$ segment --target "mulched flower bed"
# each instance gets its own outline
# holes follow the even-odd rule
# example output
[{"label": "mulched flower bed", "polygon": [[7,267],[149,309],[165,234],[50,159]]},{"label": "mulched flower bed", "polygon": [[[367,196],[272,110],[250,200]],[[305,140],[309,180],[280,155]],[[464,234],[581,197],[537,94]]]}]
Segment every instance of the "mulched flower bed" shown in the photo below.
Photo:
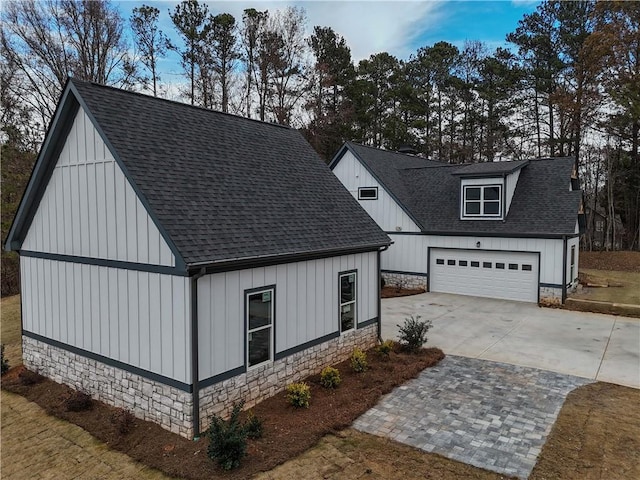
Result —
[{"label": "mulched flower bed", "polygon": [[155,424],[137,419],[131,420],[120,410],[95,401],[90,411],[68,412],[69,399],[75,394],[69,388],[33,374],[22,367],[13,368],[2,379],[2,388],[21,395],[41,406],[47,413],[80,426],[115,450],[121,451],[144,464],[162,471],[169,475],[190,479],[216,478],[243,479],[261,471],[267,471],[309,449],[324,435],[337,432],[349,426],[357,417],[376,404],[381,396],[406,381],[417,376],[423,369],[436,365],[445,355],[437,348],[423,349],[413,355],[395,348],[387,358],[373,349],[367,352],[369,368],[365,373],[353,373],[348,360],[335,366],[340,372],[343,381],[336,390],[327,390],[320,385],[319,374],[306,380],[311,389],[311,401],[309,409],[295,409],[288,404],[284,393],[280,393],[254,407],[252,412],[264,423],[264,436],[257,440],[248,440],[248,454],[239,468],[230,472],[223,472],[207,455],[207,437],[194,442],[169,432]]},{"label": "mulched flower bed", "polygon": [[423,288],[398,288],[394,286],[385,285],[381,290],[381,298],[390,298],[407,296],[425,293],[426,290]]}]

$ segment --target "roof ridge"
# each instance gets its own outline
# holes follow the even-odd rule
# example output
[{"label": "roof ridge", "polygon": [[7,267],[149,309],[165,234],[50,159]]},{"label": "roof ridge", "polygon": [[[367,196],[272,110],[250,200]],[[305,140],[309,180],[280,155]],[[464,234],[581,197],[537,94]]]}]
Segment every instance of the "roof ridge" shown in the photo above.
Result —
[{"label": "roof ridge", "polygon": [[297,131],[298,130],[290,126],[251,118],[235,114],[212,109],[196,105],[192,105],[181,101],[158,97],[137,91],[120,89],[114,86],[106,85],[97,82],[78,79],[79,78],[71,77],[68,79],[73,83],[78,83],[87,84],[121,93],[134,95],[140,97],[142,97],[151,101],[158,100],[156,101],[168,103],[187,108],[190,108],[224,116],[255,122],[255,123]]}]

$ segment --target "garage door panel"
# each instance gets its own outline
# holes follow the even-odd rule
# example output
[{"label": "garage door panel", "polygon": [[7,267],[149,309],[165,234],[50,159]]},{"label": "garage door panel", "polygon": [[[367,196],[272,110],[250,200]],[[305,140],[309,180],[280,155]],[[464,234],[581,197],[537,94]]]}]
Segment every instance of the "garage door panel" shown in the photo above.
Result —
[{"label": "garage door panel", "polygon": [[483,251],[432,249],[430,264],[430,291],[534,302],[537,302],[538,292],[538,257],[536,253],[492,251]]}]

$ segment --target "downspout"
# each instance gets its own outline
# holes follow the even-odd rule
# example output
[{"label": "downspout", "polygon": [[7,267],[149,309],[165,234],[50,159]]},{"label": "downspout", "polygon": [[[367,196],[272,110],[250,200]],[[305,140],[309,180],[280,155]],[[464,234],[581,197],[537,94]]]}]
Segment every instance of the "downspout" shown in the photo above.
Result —
[{"label": "downspout", "polygon": [[191,360],[192,382],[192,411],[193,439],[198,441],[200,434],[199,397],[199,371],[198,332],[198,307],[197,282],[205,273],[205,269],[201,268],[197,273],[191,277]]},{"label": "downspout", "polygon": [[381,273],[381,253],[389,248],[389,246],[386,246],[377,251],[377,255],[378,269],[377,284],[378,296],[377,294],[378,302],[378,311],[377,334],[378,340],[381,344],[383,341],[381,334],[381,325],[382,321],[381,310],[381,278],[382,280]]},{"label": "downspout", "polygon": [[567,270],[567,236],[563,234],[562,238],[563,242],[563,257],[562,280],[562,296],[561,303],[564,304],[567,296],[566,272]]}]

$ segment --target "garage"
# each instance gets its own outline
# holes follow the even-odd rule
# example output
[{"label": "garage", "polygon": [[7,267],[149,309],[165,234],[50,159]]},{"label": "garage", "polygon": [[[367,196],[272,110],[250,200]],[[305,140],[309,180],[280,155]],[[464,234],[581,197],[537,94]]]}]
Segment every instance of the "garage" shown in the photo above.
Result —
[{"label": "garage", "polygon": [[429,278],[429,291],[531,302],[538,302],[539,253],[450,249],[431,248],[430,253]]}]

